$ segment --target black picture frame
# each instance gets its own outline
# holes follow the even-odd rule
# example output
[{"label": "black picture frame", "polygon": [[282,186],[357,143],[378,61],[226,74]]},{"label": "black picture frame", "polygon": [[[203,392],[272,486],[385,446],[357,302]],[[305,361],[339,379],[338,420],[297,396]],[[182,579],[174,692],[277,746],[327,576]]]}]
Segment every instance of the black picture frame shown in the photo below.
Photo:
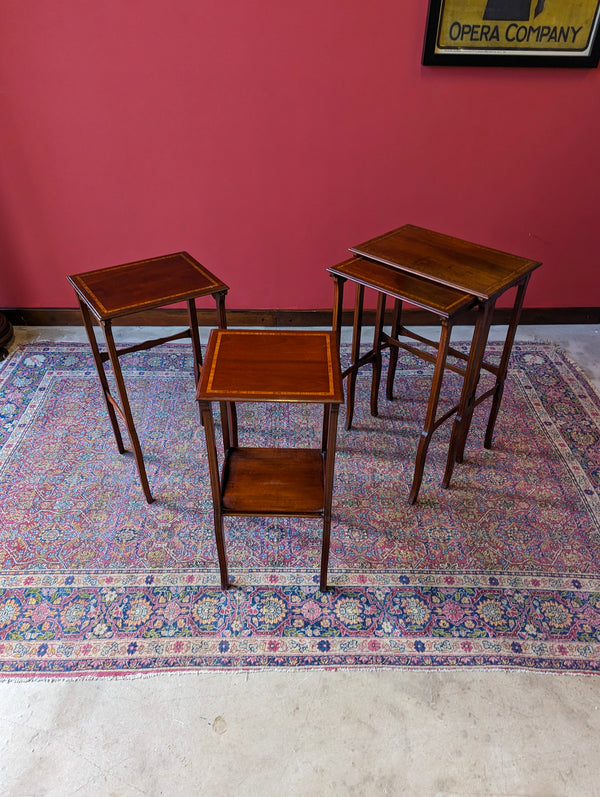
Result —
[{"label": "black picture frame", "polygon": [[[422,65],[532,67],[573,67],[596,68],[600,59],[600,0],[585,0],[573,11],[573,5],[565,0],[430,0],[422,60]],[[577,25],[567,23],[575,13],[579,14]],[[557,23],[564,18],[564,26]],[[549,17],[546,25],[543,16]]]}]

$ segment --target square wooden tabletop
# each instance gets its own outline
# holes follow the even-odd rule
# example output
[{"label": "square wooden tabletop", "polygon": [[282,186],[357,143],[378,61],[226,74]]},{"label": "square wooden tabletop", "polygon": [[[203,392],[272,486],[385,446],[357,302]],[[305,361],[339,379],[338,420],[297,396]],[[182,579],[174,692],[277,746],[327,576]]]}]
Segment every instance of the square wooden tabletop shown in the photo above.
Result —
[{"label": "square wooden tabletop", "polygon": [[486,301],[498,296],[521,280],[542,263],[412,225],[405,225],[397,229],[350,248],[353,253],[382,262],[418,276],[430,279],[438,283],[473,295]]},{"label": "square wooden tabletop", "polygon": [[356,256],[328,269],[328,273],[335,275],[381,292],[431,312],[442,318],[450,318],[472,307],[475,302],[473,295],[456,290],[381,262],[363,257]]},{"label": "square wooden tabletop", "polygon": [[69,276],[69,280],[76,292],[99,320],[106,320],[203,296],[227,291],[229,287],[185,251],[162,256],[99,269]]},{"label": "square wooden tabletop", "polygon": [[335,335],[332,331],[236,330],[212,329],[210,334],[197,393],[197,400],[222,401],[260,401],[342,403],[344,399],[340,364]]}]

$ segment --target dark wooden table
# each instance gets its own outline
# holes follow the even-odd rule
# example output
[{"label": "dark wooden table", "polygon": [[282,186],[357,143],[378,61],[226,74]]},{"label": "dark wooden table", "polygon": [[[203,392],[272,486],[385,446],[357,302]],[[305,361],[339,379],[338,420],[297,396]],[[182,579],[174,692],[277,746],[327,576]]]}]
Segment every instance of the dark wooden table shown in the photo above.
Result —
[{"label": "dark wooden table", "polygon": [[[197,393],[201,418],[205,430],[214,512],[214,523],[222,589],[228,589],[229,583],[223,527],[223,516],[290,516],[321,517],[323,521],[320,585],[321,591],[327,588],[332,495],[338,412],[344,397],[338,349],[334,332],[304,331],[211,330]],[[244,447],[239,445],[235,406],[238,402],[304,402],[323,405],[323,428],[320,448],[298,448]],[[213,401],[225,404],[227,411],[221,412],[224,460],[220,476],[212,408]]]},{"label": "dark wooden table", "polygon": [[[186,337],[191,337],[196,384],[198,381],[202,359],[195,299],[212,294],[216,303],[217,325],[226,328],[225,297],[229,287],[184,251],[167,255],[77,274],[67,277],[77,295],[85,327],[100,380],[110,420],[119,452],[123,454],[125,450],[117,419],[118,415],[125,425],[131,442],[143,491],[149,504],[154,500],[150,490],[141,449],[118,357],[131,352],[148,349],[167,342]],[[143,311],[170,305],[182,301],[187,303],[189,328],[169,336],[154,339],[117,350],[112,329],[113,321]],[[110,361],[116,382],[119,402],[112,396],[104,367],[105,361]],[[100,352],[94,331],[93,318],[97,321],[104,333],[107,352]]]},{"label": "dark wooden table", "polygon": [[[344,282],[347,278],[356,283],[356,295],[352,364],[348,374],[354,380],[357,368],[369,361],[374,363],[371,408],[376,413],[379,382],[381,349],[389,345],[391,351],[386,394],[391,398],[398,348],[407,348],[423,358],[436,362],[426,417],[419,444],[414,478],[409,497],[410,504],[417,500],[427,449],[432,432],[451,415],[455,415],[443,481],[444,488],[449,486],[455,462],[461,462],[475,406],[492,396],[492,403],[483,446],[490,449],[495,424],[500,406],[511,352],[531,273],[542,263],[411,225],[406,225],[350,249],[357,257],[329,270],[335,278],[334,326],[339,338]],[[486,362],[485,352],[494,310],[498,298],[511,288],[517,289],[499,365]],[[404,301],[433,312],[442,321],[442,333],[439,343],[412,333],[401,324],[401,308]],[[379,292],[373,349],[361,362],[358,353],[364,286]],[[450,368],[464,376],[459,404],[438,420],[435,415],[444,368]],[[474,331],[467,356],[449,347],[450,331],[458,316],[471,307],[477,308]],[[391,334],[382,332],[386,295],[392,296],[395,301]],[[477,388],[482,368],[496,376],[494,386],[477,397]],[[399,341],[399,337],[410,337],[437,349],[436,357]],[[447,353],[465,361],[465,367],[450,366],[446,361]]]}]

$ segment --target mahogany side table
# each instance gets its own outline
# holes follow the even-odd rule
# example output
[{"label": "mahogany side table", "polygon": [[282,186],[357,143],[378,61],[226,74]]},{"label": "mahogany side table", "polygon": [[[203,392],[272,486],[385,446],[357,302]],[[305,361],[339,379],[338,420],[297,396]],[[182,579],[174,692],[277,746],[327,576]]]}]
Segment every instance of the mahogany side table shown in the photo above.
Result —
[{"label": "mahogany side table", "polygon": [[[332,494],[338,413],[344,399],[338,348],[332,331],[305,331],[211,330],[196,396],[205,432],[213,502],[215,535],[222,588],[227,590],[229,583],[223,524],[224,516],[285,516],[318,517],[323,518],[323,530],[319,588],[326,591],[330,538]],[[211,402],[225,403],[228,407],[238,402],[304,402],[323,405],[323,428],[320,448],[270,448],[244,447],[239,445],[237,428],[230,427],[230,412],[221,412],[224,460],[220,476]]]},{"label": "mahogany side table", "polygon": [[[419,276],[439,285],[443,285],[470,294],[476,298],[478,306],[477,316],[469,353],[460,402],[452,430],[443,485],[449,487],[455,462],[463,462],[465,445],[475,406],[492,396],[492,405],[485,436],[484,447],[491,448],[494,427],[500,406],[510,357],[531,273],[540,266],[540,262],[412,225],[405,225],[350,249],[353,253],[388,264],[403,271]],[[495,305],[498,298],[514,286],[516,291],[501,359],[498,366],[486,365],[497,376],[494,386],[477,398],[476,393],[482,367]]]},{"label": "mahogany side table", "polygon": [[[328,269],[334,280],[334,313],[333,326],[339,346],[344,282],[349,280],[355,283],[355,304],[351,358],[351,364],[343,371],[343,378],[348,378],[348,399],[346,413],[346,429],[352,424],[357,371],[363,366],[371,362],[373,367],[370,407],[372,416],[378,415],[378,397],[381,369],[381,352],[385,347],[390,347],[390,362],[396,362],[399,348],[409,351],[422,359],[435,364],[426,414],[418,444],[413,478],[409,499],[410,505],[416,501],[421,484],[429,444],[434,431],[458,410],[458,404],[438,418],[437,410],[445,368],[465,376],[465,368],[447,361],[448,356],[466,361],[466,355],[450,346],[452,329],[457,320],[476,303],[471,295],[426,280],[379,262],[359,257],[354,257]],[[428,311],[439,319],[441,326],[440,342],[429,340],[401,325],[401,308],[404,301]],[[367,353],[360,355],[364,293],[365,287],[376,291],[378,300],[373,345]],[[395,299],[394,321],[391,335],[384,334],[383,323],[387,295]],[[414,340],[434,349],[434,354],[399,339],[402,337]],[[392,398],[390,375],[393,369],[391,364],[388,373],[388,398]]]},{"label": "mahogany side table", "polygon": [[[398,348],[404,348],[425,359],[436,362],[427,413],[419,444],[409,503],[415,503],[419,491],[428,444],[433,431],[451,415],[455,415],[443,481],[444,488],[449,486],[455,462],[461,462],[475,406],[491,396],[493,400],[483,445],[490,449],[495,424],[500,406],[510,357],[527,287],[531,274],[541,263],[410,225],[406,225],[350,249],[356,257],[328,270],[335,279],[334,315],[333,326],[337,333],[339,346],[344,282],[348,279],[356,284],[352,361],[344,376],[349,376],[348,428],[352,420],[353,394],[357,368],[373,361],[373,377],[371,393],[371,412],[376,416],[381,364],[381,350],[390,346],[390,364],[387,381],[387,398],[392,398]],[[495,304],[499,296],[516,286],[516,293],[500,363],[496,365],[485,361],[485,352]],[[443,324],[439,343],[416,335],[401,324],[401,313],[403,301],[433,312]],[[361,358],[359,354],[363,299],[365,286],[378,292],[378,300],[373,348]],[[445,367],[461,374],[463,381],[460,403],[440,418],[435,417],[441,382]],[[449,347],[450,331],[458,316],[471,307],[477,307],[475,328],[467,355]],[[387,294],[395,299],[392,327],[389,336],[383,330],[383,319]],[[482,368],[495,376],[494,386],[477,397],[476,392]],[[399,337],[408,337],[437,349],[437,356],[399,341]],[[446,363],[447,354],[465,362],[465,368]]]},{"label": "mahogany side table", "polygon": [[[229,287],[184,251],[167,255],[72,275],[67,278],[75,290],[103,392],[109,417],[119,452],[124,454],[125,450],[117,419],[121,418],[127,430],[133,450],[143,491],[148,504],[153,502],[141,450],[119,361],[120,356],[128,353],[152,348],[161,344],[185,337],[191,337],[196,384],[198,382],[202,360],[195,299],[211,294],[216,302],[217,323],[220,328],[226,328],[225,296]],[[143,311],[181,302],[187,302],[189,328],[175,334],[147,341],[117,350],[112,331],[112,323],[116,319]],[[112,396],[104,367],[105,361],[110,361],[116,382],[119,402]],[[108,352],[100,352],[94,331],[93,317],[102,328]]]}]

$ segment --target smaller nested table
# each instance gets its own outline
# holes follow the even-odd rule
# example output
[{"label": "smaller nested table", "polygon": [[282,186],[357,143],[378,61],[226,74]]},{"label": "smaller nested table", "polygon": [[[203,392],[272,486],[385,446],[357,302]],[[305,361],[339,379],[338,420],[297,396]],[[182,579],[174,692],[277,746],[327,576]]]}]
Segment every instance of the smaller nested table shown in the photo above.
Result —
[{"label": "smaller nested table", "polygon": [[[346,410],[346,428],[350,429],[352,424],[357,372],[363,366],[372,362],[373,370],[370,403],[371,415],[378,416],[378,400],[383,348],[390,347],[390,362],[387,385],[387,398],[392,399],[394,376],[399,347],[435,365],[426,412],[418,444],[409,503],[415,503],[421,485],[427,453],[432,435],[439,426],[458,411],[458,404],[438,418],[437,411],[444,373],[447,368],[465,377],[465,368],[448,361],[448,356],[466,361],[466,355],[450,346],[452,330],[457,320],[475,305],[475,299],[468,294],[428,281],[385,264],[359,257],[354,257],[327,269],[334,279],[335,291],[333,328],[340,342],[343,286],[347,279],[356,284],[351,363],[343,372],[343,378],[348,378],[348,398]],[[427,339],[401,325],[401,308],[404,301],[430,312],[439,319],[441,327],[440,342]],[[365,286],[378,292],[373,347],[365,353],[360,355],[364,294]],[[391,334],[387,335],[383,329],[387,295],[395,299],[394,315]],[[401,336],[424,344],[435,351],[423,349],[399,339]]]},{"label": "smaller nested table", "polygon": [[[226,328],[225,297],[229,287],[185,252],[180,252],[73,275],[68,278],[77,295],[83,320],[102,388],[109,417],[119,452],[124,453],[125,449],[116,416],[121,418],[128,432],[144,494],[148,503],[153,502],[141,450],[118,357],[131,352],[148,349],[167,342],[185,337],[191,337],[196,384],[198,381],[202,359],[195,299],[212,294],[216,304],[218,327]],[[187,301],[189,328],[171,335],[147,341],[117,350],[112,331],[113,320],[143,311],[170,305],[181,301]],[[116,382],[119,402],[112,396],[104,367],[105,361],[110,361]],[[93,318],[97,321],[104,333],[107,352],[100,352],[94,331]]]},{"label": "smaller nested table", "polygon": [[[334,332],[327,331],[301,331],[211,330],[197,393],[201,418],[205,430],[213,503],[215,533],[222,589],[228,589],[229,581],[223,527],[223,516],[266,516],[319,517],[323,519],[320,589],[326,591],[330,538],[332,495],[338,412],[344,398],[338,348]],[[279,402],[323,404],[322,438],[320,448],[243,447],[239,445],[237,425],[233,422],[236,402]],[[211,402],[218,402],[227,409],[221,412],[224,460],[220,474]]]}]

